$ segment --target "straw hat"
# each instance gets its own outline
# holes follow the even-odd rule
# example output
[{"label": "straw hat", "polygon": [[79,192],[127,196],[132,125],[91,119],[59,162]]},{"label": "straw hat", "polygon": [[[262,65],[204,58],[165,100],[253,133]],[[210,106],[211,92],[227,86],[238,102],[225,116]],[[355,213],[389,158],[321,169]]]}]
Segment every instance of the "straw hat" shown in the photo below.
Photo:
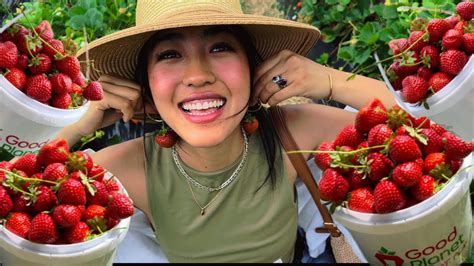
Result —
[{"label": "straw hat", "polygon": [[[306,56],[317,41],[320,35],[319,30],[312,26],[287,20],[263,16],[243,14],[239,0],[138,0],[136,11],[136,26],[107,35],[90,43],[78,52],[79,60],[86,61],[85,50],[89,51],[89,59],[93,61],[90,78],[96,80],[100,74],[114,73],[128,79],[133,79],[139,51],[147,40],[158,31],[168,29],[193,26],[218,25],[239,25],[248,31],[254,40],[254,45],[261,56],[264,60],[284,49],[288,49],[302,55]],[[85,74],[85,63],[82,68]]]}]

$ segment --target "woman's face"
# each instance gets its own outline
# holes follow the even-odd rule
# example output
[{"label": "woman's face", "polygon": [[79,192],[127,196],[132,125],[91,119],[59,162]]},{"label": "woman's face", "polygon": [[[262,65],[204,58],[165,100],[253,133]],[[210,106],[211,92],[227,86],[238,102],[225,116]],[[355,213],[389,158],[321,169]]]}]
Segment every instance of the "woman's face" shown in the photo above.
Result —
[{"label": "woman's face", "polygon": [[245,112],[240,112],[246,105],[249,99],[250,91],[250,77],[248,61],[244,48],[231,33],[215,27],[195,27],[191,28],[175,29],[160,33],[159,40],[148,57],[148,72],[149,82],[153,99],[159,113],[169,126],[175,130],[182,140],[196,147],[211,147],[220,143],[237,129]]}]

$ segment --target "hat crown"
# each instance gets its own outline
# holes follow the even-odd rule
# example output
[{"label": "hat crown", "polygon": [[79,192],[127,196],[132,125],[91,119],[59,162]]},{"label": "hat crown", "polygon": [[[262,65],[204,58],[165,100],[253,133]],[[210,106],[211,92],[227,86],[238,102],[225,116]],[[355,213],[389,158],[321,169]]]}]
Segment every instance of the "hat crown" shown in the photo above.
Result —
[{"label": "hat crown", "polygon": [[243,14],[243,12],[239,0],[141,0],[137,1],[136,16],[136,26],[155,23],[178,16],[186,16],[186,13],[200,13],[204,15],[209,13],[238,14]]}]

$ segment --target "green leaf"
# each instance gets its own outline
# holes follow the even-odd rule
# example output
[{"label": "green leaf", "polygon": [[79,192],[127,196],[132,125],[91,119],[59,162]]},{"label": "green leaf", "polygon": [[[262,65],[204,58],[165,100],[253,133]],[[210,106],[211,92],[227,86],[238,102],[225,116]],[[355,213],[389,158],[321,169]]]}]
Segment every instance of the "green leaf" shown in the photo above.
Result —
[{"label": "green leaf", "polygon": [[338,50],[338,54],[337,57],[346,61],[351,61],[355,58],[356,54],[355,48],[352,46],[344,46],[346,47],[342,47]]},{"label": "green leaf", "polygon": [[80,6],[75,6],[70,9],[69,9],[68,13],[69,17],[72,17],[76,15],[84,15],[87,11],[88,10]]},{"label": "green leaf", "polygon": [[375,43],[379,40],[379,33],[378,33],[374,23],[372,22],[367,22],[361,30],[359,37],[359,40],[369,45],[371,45]]},{"label": "green leaf", "polygon": [[90,9],[86,12],[85,17],[87,18],[86,25],[87,26],[94,28],[98,28],[103,22],[103,16],[97,9],[93,8],[94,9]]},{"label": "green leaf", "polygon": [[316,61],[317,63],[325,65],[328,63],[329,58],[329,54],[327,53],[322,53]]},{"label": "green leaf", "polygon": [[333,5],[338,4],[339,0],[324,0],[325,3],[329,5]]},{"label": "green leaf", "polygon": [[71,27],[71,28],[78,31],[84,29],[82,28],[86,26],[87,20],[85,16],[83,15],[78,15],[71,17],[71,18],[69,22]]},{"label": "green leaf", "polygon": [[393,19],[398,18],[398,16],[397,7],[394,5],[390,6],[386,6],[383,8],[383,12],[382,14],[384,19]]},{"label": "green leaf", "polygon": [[362,64],[366,62],[369,58],[371,55],[371,51],[370,47],[363,47],[366,49],[362,50],[357,49],[357,54],[355,58],[354,63],[358,64]]},{"label": "green leaf", "polygon": [[341,0],[340,3],[341,4],[345,6],[349,5],[351,2],[351,0]]}]

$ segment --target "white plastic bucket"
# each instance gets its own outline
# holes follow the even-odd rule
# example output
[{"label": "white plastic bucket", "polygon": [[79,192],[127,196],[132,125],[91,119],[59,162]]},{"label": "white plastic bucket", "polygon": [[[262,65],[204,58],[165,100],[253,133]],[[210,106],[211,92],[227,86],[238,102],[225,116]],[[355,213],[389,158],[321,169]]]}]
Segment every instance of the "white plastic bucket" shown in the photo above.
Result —
[{"label": "white plastic bucket", "polygon": [[[388,214],[369,214],[353,211],[346,208],[338,208],[333,217],[345,226],[353,235],[371,265],[420,265],[424,266],[433,265],[458,265],[470,255],[472,214],[469,192],[469,187],[471,180],[470,168],[455,176],[442,190],[432,197],[412,207]],[[462,168],[472,164],[472,153],[464,161]]]},{"label": "white plastic bucket", "polygon": [[61,129],[66,126],[75,123],[84,115],[88,108],[89,102],[77,109],[65,110],[52,107],[41,103],[29,97],[15,87],[0,74],[0,150],[3,149],[14,156],[21,156],[28,153],[37,153],[44,144],[52,140]]},{"label": "white plastic bucket", "polygon": [[[396,98],[398,105],[407,112],[416,117],[425,116],[449,130],[455,133],[466,141],[474,140],[474,58],[472,55],[471,57],[460,73],[444,88],[427,99],[430,109],[426,109],[423,105],[418,106],[404,102],[400,91],[395,91],[390,82],[381,64],[377,64],[379,69],[385,82],[389,89]],[[375,59],[379,61],[377,54],[375,54]]]},{"label": "white plastic bucket", "polygon": [[[76,266],[80,265],[95,266],[108,266],[113,264],[117,247],[125,237],[128,231],[130,225],[131,217],[122,220],[112,229],[101,236],[85,242],[73,244],[61,245],[52,245],[35,243],[22,238],[12,233],[0,225],[0,264],[6,266],[57,266],[72,265]],[[122,189],[122,193],[128,195],[118,180],[117,182]],[[112,176],[108,171],[105,178],[109,178]]]}]

